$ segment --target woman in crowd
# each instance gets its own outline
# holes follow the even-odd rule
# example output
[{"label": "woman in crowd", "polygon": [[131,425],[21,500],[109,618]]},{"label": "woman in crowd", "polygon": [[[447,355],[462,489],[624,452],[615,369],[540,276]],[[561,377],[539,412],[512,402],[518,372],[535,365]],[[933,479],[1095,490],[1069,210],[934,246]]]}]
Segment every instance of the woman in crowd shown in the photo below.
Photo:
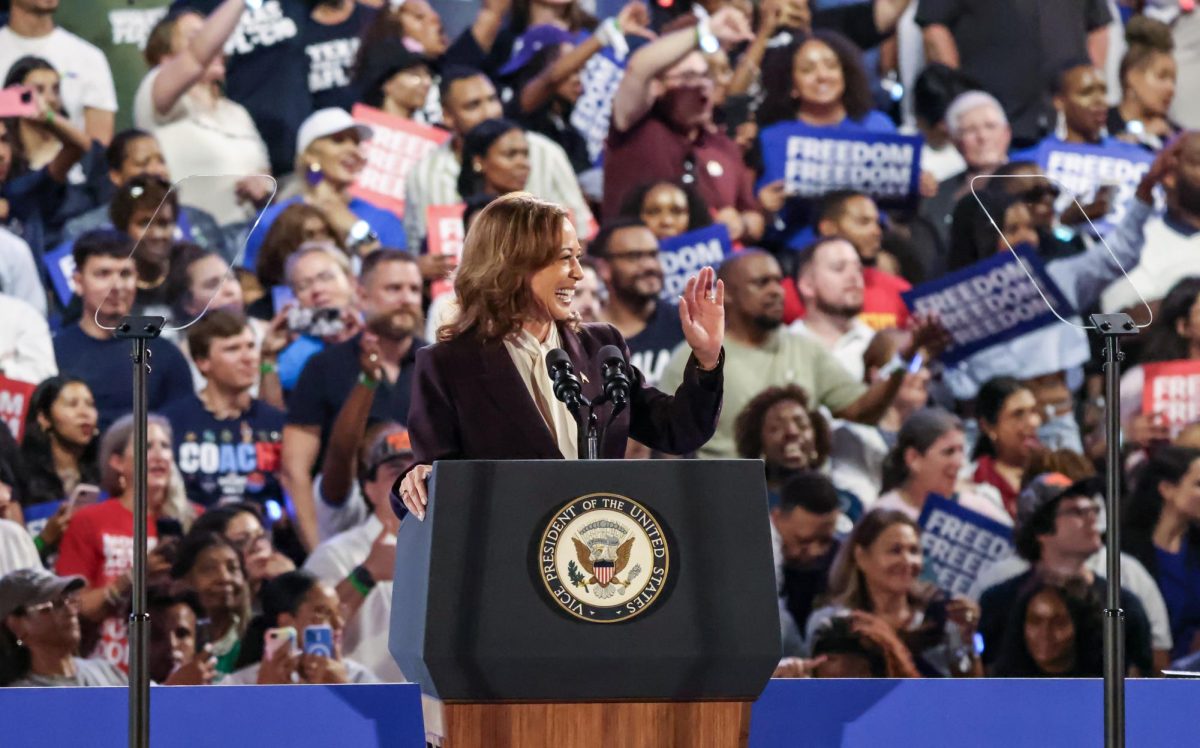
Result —
[{"label": "woman in crowd", "polygon": [[[355,76],[362,90],[361,101],[367,105],[381,110],[393,116],[424,124],[428,123],[425,108],[433,82],[433,77],[428,59],[410,51],[400,39],[385,39],[373,48],[364,43],[360,48],[360,56]],[[389,18],[393,13],[386,11],[379,14],[379,18]]]},{"label": "woman in crowd", "polygon": [[1134,16],[1125,27],[1126,52],[1120,63],[1121,102],[1108,110],[1107,129],[1115,137],[1144,146],[1152,150],[1161,149],[1180,129],[1178,125],[1169,120],[1168,113],[1176,91],[1177,65],[1173,54],[1174,46],[1171,28],[1162,22],[1143,16]]},{"label": "woman in crowd", "polygon": [[1013,521],[1002,506],[977,493],[969,486],[960,486],[960,474],[965,463],[965,438],[963,424],[959,418],[939,408],[927,408],[911,415],[900,429],[895,444],[885,459],[883,469],[883,492],[872,508],[901,511],[916,522],[928,497],[933,494],[955,501],[964,507],[1008,526]]},{"label": "woman in crowd", "polygon": [[[592,351],[607,345],[625,346],[614,327],[580,325],[571,304],[582,276],[580,242],[564,208],[519,192],[497,198],[479,213],[467,235],[461,262],[455,276],[455,298],[460,311],[451,324],[441,327],[438,344],[418,351],[408,425],[417,462],[396,485],[393,502],[399,517],[409,511],[424,519],[427,480],[436,459],[563,459],[577,456],[579,443],[575,420],[550,392],[545,372],[546,353],[563,346],[581,377],[584,397],[598,397],[604,381]],[[609,458],[623,457],[629,436],[649,447],[674,454],[692,452],[713,437],[723,392],[724,284],[706,267],[686,282],[678,314],[691,353],[681,384],[673,397],[646,385],[640,370],[631,366],[629,406],[611,420],[599,454]],[[483,368],[509,373],[484,382],[471,374]],[[506,402],[505,412],[496,411],[494,402]],[[598,417],[607,418],[602,405]]]},{"label": "woman in crowd", "polygon": [[807,393],[795,384],[768,388],[753,398],[737,417],[735,425],[735,440],[738,456],[747,459],[762,459],[765,464],[768,493],[772,505],[777,501],[779,490],[789,477],[803,470],[819,470],[827,460],[830,450],[830,437],[828,423],[819,411],[811,408]]},{"label": "woman in crowd", "polygon": [[30,568],[11,572],[0,580],[0,686],[33,687],[123,686],[128,682],[125,673],[105,660],[79,658],[78,652],[81,641],[80,610],[80,592],[85,583],[81,576],[58,577],[40,568]]},{"label": "woman in crowd", "polygon": [[151,175],[138,175],[129,180],[120,188],[110,204],[109,214],[114,227],[130,236],[135,242],[134,258],[138,276],[135,303],[144,313],[168,315],[170,299],[166,293],[166,281],[168,273],[171,248],[179,234],[177,223],[179,212],[178,194],[165,179]]},{"label": "woman in crowd", "polygon": [[261,295],[247,306],[247,313],[251,316],[263,320],[271,320],[280,310],[275,308],[272,290],[277,286],[286,285],[285,269],[288,258],[304,244],[310,242],[325,242],[336,246],[339,251],[346,255],[345,246],[333,225],[323,212],[314,206],[300,202],[290,205],[280,212],[263,239],[261,248],[253,265],[255,276],[260,287],[258,291]]},{"label": "woman in crowd", "polygon": [[364,31],[355,66],[356,80],[370,92],[373,77],[369,72],[380,69],[376,65],[385,65],[401,56],[401,51],[429,60],[436,60],[442,57],[449,45],[449,40],[444,31],[439,15],[426,0],[413,0],[400,3],[391,3],[380,11]]},{"label": "woman in crowd", "polygon": [[1178,658],[1200,649],[1197,635],[1200,631],[1200,450],[1185,447],[1165,446],[1154,451],[1149,461],[1139,472],[1125,517],[1127,550],[1143,564],[1156,580],[1166,602],[1171,624],[1173,643],[1172,657]]},{"label": "woman in crowd", "polygon": [[984,383],[977,394],[975,406],[980,433],[973,452],[972,480],[982,492],[990,487],[991,498],[998,498],[1011,518],[1016,516],[1016,499],[1021,487],[1021,479],[1033,455],[1043,449],[1037,433],[1042,421],[1034,394],[1025,384],[1011,377],[996,377]]},{"label": "woman in crowd", "polygon": [[242,223],[254,219],[259,208],[274,192],[273,180],[252,176],[233,177],[224,175],[270,175],[268,151],[247,109],[224,95],[225,66],[222,48],[233,33],[246,6],[238,0],[224,0],[207,18],[196,10],[186,8],[168,13],[151,30],[143,53],[150,69],[137,88],[132,109],[136,127],[154,133],[161,145],[170,174],[215,176],[184,179],[180,184],[181,201],[209,212],[221,225]]},{"label": "woman in crowd", "polygon": [[769,52],[764,62],[762,78],[766,96],[758,112],[758,124],[764,128],[779,122],[795,120],[812,127],[854,131],[893,133],[896,129],[894,123],[884,114],[873,109],[869,80],[862,63],[862,53],[854,44],[839,33],[821,30],[807,36],[799,36],[786,47]]},{"label": "woman in crowd", "polygon": [[[75,511],[61,542],[56,571],[65,575],[78,574],[87,581],[87,587],[81,594],[81,613],[85,620],[101,625],[98,654],[119,667],[127,665],[127,623],[125,614],[132,585],[132,556],[111,555],[111,546],[133,536],[133,489],[134,485],[133,418],[127,415],[112,424],[100,440],[99,461],[102,477],[100,486],[110,498]],[[152,543],[157,543],[157,519],[162,518],[174,520],[186,529],[195,517],[195,509],[187,502],[182,482],[174,465],[170,424],[160,416],[150,415],[147,431],[148,445],[146,458],[148,515],[147,531]],[[151,552],[147,571],[152,574],[166,570],[166,554],[160,550]]]},{"label": "woman in crowd", "polygon": [[[263,612],[256,617],[247,631],[238,662],[239,669],[222,684],[247,684],[274,685],[298,683],[316,684],[377,683],[379,679],[364,666],[341,656],[341,641],[344,624],[336,592],[307,571],[290,571],[274,578],[263,586],[260,596]],[[303,653],[305,630],[314,626],[329,626],[333,634],[333,655],[329,657],[314,653]],[[296,633],[296,648],[282,647],[269,658],[265,653],[264,639],[268,628],[291,627]]]},{"label": "woman in crowd", "polygon": [[[226,261],[217,253],[189,242],[178,242],[171,247],[167,275],[164,285],[166,299],[171,303],[173,324],[177,326],[185,325],[198,317],[207,309],[225,309],[241,314],[245,312],[243,289]],[[250,320],[258,336],[262,336],[262,320]]]},{"label": "woman in crowd", "polygon": [[211,645],[200,641],[199,623],[204,617],[203,609],[195,595],[189,591],[173,592],[169,587],[157,586],[147,590],[147,611],[149,615],[148,671],[152,682],[167,685],[209,685],[215,676],[216,659],[211,656]]},{"label": "woman in crowd", "polygon": [[261,509],[255,504],[240,502],[211,508],[194,523],[193,532],[214,532],[219,534],[238,550],[250,588],[251,598],[257,604],[263,583],[281,574],[295,569],[295,563],[274,548],[270,537],[264,528]]},{"label": "woman in crowd", "polygon": [[209,622],[212,654],[216,659],[214,682],[218,683],[235,670],[250,619],[250,596],[244,568],[238,550],[220,534],[212,532],[190,532],[181,543],[174,562],[170,568],[171,577],[196,596]]},{"label": "woman in crowd", "polygon": [[530,170],[528,141],[521,126],[509,120],[501,119],[485,120],[468,132],[464,139],[462,154],[463,167],[459,173],[457,190],[466,199],[482,194],[500,195],[524,190]]},{"label": "woman in crowd", "polygon": [[[1040,238],[1035,225],[1035,214],[1043,191],[1035,186],[1036,193],[1014,194],[1003,187],[990,185],[987,189],[978,192],[978,203],[975,195],[969,194],[959,201],[954,211],[949,240],[953,249],[946,264],[951,271],[961,269],[1000,252],[1009,252],[1008,246],[1016,248],[1024,244],[1039,249]],[[1002,237],[996,233],[996,227],[1000,228]],[[1005,179],[1001,182],[1025,181]],[[1052,193],[1057,195],[1057,189],[1050,187]],[[997,221],[993,227],[991,216]],[[1028,202],[1026,196],[1035,202]]]},{"label": "woman in crowd", "polygon": [[1011,612],[997,658],[989,674],[998,677],[1016,677],[1101,678],[1103,673],[1103,638],[1101,612],[1103,603],[1088,585],[1068,583],[1064,585],[1052,584],[1034,577],[1026,588],[1021,591]]},{"label": "woman in crowd", "polygon": [[647,182],[628,193],[620,208],[620,215],[624,217],[639,218],[649,227],[659,241],[711,225],[713,220],[703,199],[692,187],[669,181]]},{"label": "woman in crowd", "polygon": [[96,206],[107,181],[103,147],[71,124],[61,104],[59,74],[49,62],[39,57],[28,56],[18,59],[5,74],[3,87],[26,86],[33,90],[36,115],[4,119],[1,136],[11,148],[10,164],[0,163],[0,197],[8,202],[5,210],[0,210],[0,221],[19,225],[22,236],[37,254],[57,244],[60,230],[67,220]]},{"label": "woman in crowd", "polygon": [[862,626],[880,632],[873,639],[886,642],[885,634],[890,631],[904,648],[895,653],[901,659],[908,659],[923,676],[981,676],[983,670],[972,643],[979,616],[978,605],[962,597],[947,598],[930,585],[919,580],[923,562],[920,540],[920,527],[903,511],[876,509],[863,516],[842,545],[831,569],[826,605],[813,612],[808,621],[806,641],[813,641],[815,633],[832,618],[850,615]]}]

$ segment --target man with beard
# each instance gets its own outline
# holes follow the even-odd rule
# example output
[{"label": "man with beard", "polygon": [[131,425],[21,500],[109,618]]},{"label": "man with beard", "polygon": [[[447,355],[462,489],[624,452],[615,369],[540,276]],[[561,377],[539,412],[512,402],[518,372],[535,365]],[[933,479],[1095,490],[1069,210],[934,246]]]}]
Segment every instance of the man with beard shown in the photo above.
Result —
[{"label": "man with beard", "polygon": [[764,223],[739,146],[712,124],[713,85],[705,55],[752,37],[742,12],[727,6],[692,27],[676,30],[640,48],[631,58],[613,99],[610,131],[605,159],[603,217],[615,217],[628,192],[638,184],[658,180],[681,182],[695,188],[720,221],[729,227],[732,240],[755,240],[762,235]]},{"label": "man with beard", "polygon": [[1167,196],[1166,215],[1149,220],[1145,227],[1145,242],[1140,261],[1127,278],[1118,277],[1102,294],[1101,305],[1105,312],[1137,307],[1135,319],[1143,319],[1139,295],[1152,304],[1166,296],[1167,291],[1184,277],[1200,275],[1200,131],[1189,131],[1181,136],[1175,145],[1174,164],[1169,166],[1161,181]]},{"label": "man with beard", "polygon": [[825,346],[856,380],[864,381],[864,355],[874,336],[874,330],[858,317],[863,308],[864,294],[863,267],[855,248],[848,240],[834,237],[819,240],[800,254],[796,274],[796,287],[806,309],[805,318],[794,321],[788,328],[792,331],[810,336]]},{"label": "man with beard", "polygon": [[661,301],[664,274],[659,255],[659,245],[654,233],[639,219],[619,219],[605,225],[589,246],[589,253],[598,259],[598,272],[609,291],[608,303],[603,316],[605,321],[617,328],[625,339],[631,354],[630,362],[645,375],[647,383],[654,385],[658,382],[673,351],[684,339],[676,305]]},{"label": "man with beard", "polygon": [[282,505],[282,493],[278,478],[281,434],[284,424],[283,412],[251,396],[251,390],[259,378],[261,359],[257,342],[244,317],[224,309],[211,310],[188,329],[187,340],[194,362],[208,384],[199,392],[180,399],[161,411],[173,425],[176,459],[190,500],[207,508],[231,501],[276,502]]},{"label": "man with beard", "polygon": [[[320,528],[331,532],[319,532],[312,475],[319,469],[337,414],[355,386],[376,389],[371,412],[383,419],[404,422],[408,417],[415,352],[426,343],[415,335],[423,326],[421,309],[422,279],[415,258],[402,250],[379,249],[364,258],[358,287],[365,319],[365,331],[344,342],[325,349],[308,361],[290,398],[288,420],[283,433],[283,482],[295,505],[301,541],[309,551],[324,537],[345,528]],[[359,362],[364,355],[376,357],[378,376],[363,375]]]},{"label": "man with beard", "polygon": [[815,470],[805,470],[797,473],[785,483],[781,490],[779,504],[771,509],[771,525],[778,584],[780,588],[782,627],[785,633],[785,644],[798,641],[799,632],[804,630],[816,598],[825,592],[831,566],[841,544],[835,535],[841,508],[837,490],[829,479]]},{"label": "man with beard", "polygon": [[[853,378],[827,349],[814,339],[782,328],[784,295],[781,268],[773,256],[764,251],[749,249],[734,255],[722,264],[718,276],[724,281],[726,322],[723,410],[714,437],[697,452],[703,458],[735,458],[734,421],[754,396],[769,387],[796,384],[810,394],[815,403],[829,408],[837,418],[872,424],[882,416],[902,384],[905,363],[893,360],[884,376],[869,386]],[[680,346],[674,351],[659,386],[669,392],[681,383],[689,352],[688,346]],[[916,351],[927,344],[928,334],[915,335],[909,350]]]}]

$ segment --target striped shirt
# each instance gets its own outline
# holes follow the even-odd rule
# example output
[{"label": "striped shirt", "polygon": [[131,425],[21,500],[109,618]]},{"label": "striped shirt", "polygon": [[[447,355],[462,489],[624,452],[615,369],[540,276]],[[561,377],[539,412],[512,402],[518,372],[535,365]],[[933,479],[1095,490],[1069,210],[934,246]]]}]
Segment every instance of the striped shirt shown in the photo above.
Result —
[{"label": "striped shirt", "polygon": [[[429,153],[407,174],[404,223],[410,251],[416,252],[421,246],[426,234],[426,211],[429,206],[455,204],[463,201],[456,188],[461,165],[450,141]],[[583,196],[568,158],[560,146],[540,133],[525,131],[529,147],[530,171],[526,189],[535,196],[558,204],[570,211],[581,238],[590,236],[593,217]]]}]

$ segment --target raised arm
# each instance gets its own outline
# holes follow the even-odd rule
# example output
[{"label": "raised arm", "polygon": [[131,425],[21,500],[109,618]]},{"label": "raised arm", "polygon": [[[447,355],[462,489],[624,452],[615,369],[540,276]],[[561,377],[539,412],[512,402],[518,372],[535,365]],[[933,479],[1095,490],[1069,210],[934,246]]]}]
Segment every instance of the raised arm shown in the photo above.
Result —
[{"label": "raised arm", "polygon": [[511,0],[483,0],[483,4],[472,25],[470,31],[476,43],[485,54],[490,54],[506,16],[511,6]]},{"label": "raised arm", "polygon": [[876,29],[882,35],[891,35],[895,30],[900,18],[909,6],[911,0],[874,0],[873,9]]},{"label": "raised arm", "polygon": [[959,68],[960,60],[956,43],[950,30],[947,26],[940,24],[930,24],[923,29],[923,36],[927,63],[941,63],[953,68]]},{"label": "raised arm", "polygon": [[164,62],[153,84],[151,94],[155,112],[162,116],[170,111],[189,88],[201,79],[205,71],[220,52],[236,28],[246,4],[244,0],[224,0],[208,17],[198,32],[193,36],[184,50]]}]

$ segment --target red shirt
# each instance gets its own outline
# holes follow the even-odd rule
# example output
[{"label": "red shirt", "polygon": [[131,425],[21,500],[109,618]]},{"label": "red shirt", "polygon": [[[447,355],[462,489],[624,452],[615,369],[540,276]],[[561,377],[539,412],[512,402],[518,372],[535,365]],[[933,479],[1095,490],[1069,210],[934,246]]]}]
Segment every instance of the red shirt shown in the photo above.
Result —
[{"label": "red shirt", "polygon": [[[89,589],[105,587],[133,568],[133,514],[116,500],[111,499],[81,509],[75,512],[61,542],[56,571],[59,575],[80,575],[85,578]],[[122,614],[109,617],[102,623],[100,641],[91,656],[100,657],[126,671],[128,667],[128,637],[127,616]],[[147,517],[148,551],[157,545],[156,524],[152,517]]]},{"label": "red shirt", "polygon": [[1016,518],[1018,493],[1000,473],[996,470],[994,458],[986,455],[980,457],[976,462],[976,469],[973,475],[973,482],[981,484],[985,484],[995,487],[999,492],[1005,509],[1012,518]]},{"label": "red shirt", "polygon": [[[864,283],[863,309],[858,317],[875,330],[905,327],[909,318],[909,312],[900,294],[910,289],[911,285],[904,279],[873,268],[863,268]],[[788,324],[797,319],[803,318],[805,314],[804,305],[798,294],[794,279],[785,277],[783,284],[785,297],[784,306],[784,321]]]}]

